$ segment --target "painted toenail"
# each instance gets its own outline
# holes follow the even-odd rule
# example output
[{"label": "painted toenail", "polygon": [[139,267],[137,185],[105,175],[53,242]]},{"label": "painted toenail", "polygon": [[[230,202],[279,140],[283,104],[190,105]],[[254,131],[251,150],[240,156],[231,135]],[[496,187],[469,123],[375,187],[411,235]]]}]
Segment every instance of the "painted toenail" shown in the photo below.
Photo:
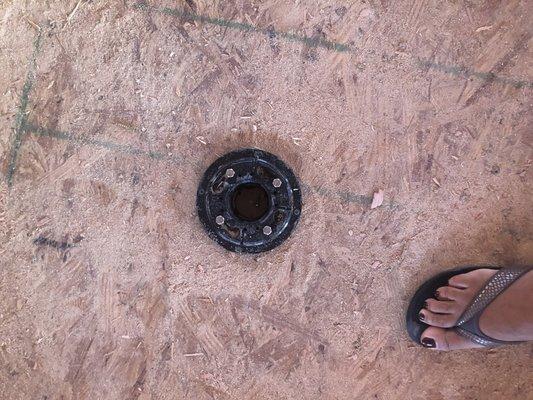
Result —
[{"label": "painted toenail", "polygon": [[436,346],[435,340],[431,338],[423,338],[422,341],[421,340],[423,346],[429,348],[435,348]]},{"label": "painted toenail", "polygon": [[437,290],[436,289],[434,296],[436,299],[439,299],[440,295],[439,291]]},{"label": "painted toenail", "polygon": [[426,320],[425,319],[425,317],[423,313],[421,312],[419,312],[419,319],[422,321]]}]

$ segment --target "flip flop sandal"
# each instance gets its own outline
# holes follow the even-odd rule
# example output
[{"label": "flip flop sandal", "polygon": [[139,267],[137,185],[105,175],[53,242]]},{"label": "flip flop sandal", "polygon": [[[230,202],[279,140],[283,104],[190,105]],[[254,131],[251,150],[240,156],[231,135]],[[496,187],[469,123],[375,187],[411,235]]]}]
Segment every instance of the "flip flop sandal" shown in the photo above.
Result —
[{"label": "flip flop sandal", "polygon": [[412,340],[421,345],[421,333],[430,326],[419,320],[419,312],[424,306],[424,302],[429,298],[434,297],[435,291],[440,287],[448,285],[448,280],[453,276],[466,273],[479,269],[494,269],[498,271],[490,278],[482,289],[477,294],[458,320],[454,328],[456,333],[478,344],[489,347],[520,342],[510,342],[498,340],[485,335],[481,330],[479,326],[479,319],[484,310],[497,296],[511,285],[515,281],[525,273],[533,269],[533,266],[527,267],[516,267],[502,268],[491,266],[471,266],[445,271],[438,274],[421,285],[412,298],[407,311],[406,318],[406,324],[407,330]]}]

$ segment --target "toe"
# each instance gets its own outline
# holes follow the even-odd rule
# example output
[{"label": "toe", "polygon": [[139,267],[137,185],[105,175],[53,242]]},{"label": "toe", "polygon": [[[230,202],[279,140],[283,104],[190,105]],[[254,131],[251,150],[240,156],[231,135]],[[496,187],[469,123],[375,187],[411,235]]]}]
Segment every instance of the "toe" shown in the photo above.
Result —
[{"label": "toe", "polygon": [[426,309],[422,309],[419,313],[420,320],[427,324],[432,326],[446,328],[453,327],[456,321],[456,316],[449,314],[442,314],[434,313]]},{"label": "toe", "polygon": [[455,287],[448,286],[445,286],[438,288],[435,293],[435,297],[440,300],[456,300],[462,297],[464,291]]},{"label": "toe", "polygon": [[453,330],[434,327],[429,327],[421,334],[421,344],[425,347],[443,351],[465,349],[484,347],[471,341],[470,340],[459,335]]},{"label": "toe", "polygon": [[442,301],[431,298],[426,300],[424,308],[434,313],[453,314],[458,314],[460,306],[454,301]]},{"label": "toe", "polygon": [[464,289],[474,287],[478,287],[489,279],[497,270],[493,269],[488,269],[483,268],[479,269],[476,269],[472,271],[454,276],[450,278],[448,282],[449,286],[455,287],[460,289]]},{"label": "toe", "polygon": [[452,277],[448,280],[448,284],[449,286],[457,288],[462,289],[468,288],[469,284],[469,276],[466,274],[460,274]]}]

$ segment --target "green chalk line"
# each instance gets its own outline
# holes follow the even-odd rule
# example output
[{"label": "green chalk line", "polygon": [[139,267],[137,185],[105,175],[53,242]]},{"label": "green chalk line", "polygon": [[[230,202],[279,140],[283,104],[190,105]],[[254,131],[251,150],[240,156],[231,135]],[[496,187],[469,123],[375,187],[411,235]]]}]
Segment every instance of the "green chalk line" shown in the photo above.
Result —
[{"label": "green chalk line", "polygon": [[[140,2],[132,6],[137,10],[152,11],[172,16],[186,18],[203,23],[214,25],[246,32],[260,33],[271,38],[277,37],[290,41],[294,41],[303,43],[311,47],[319,47],[338,52],[355,52],[354,48],[347,44],[330,41],[315,37],[310,37],[289,32],[280,31],[270,28],[262,28],[246,23],[220,18],[206,16],[178,8],[159,7],[151,6],[145,2]],[[511,85],[517,88],[533,87],[533,82],[499,76],[492,73],[485,73],[468,69],[468,68],[460,66],[452,66],[435,63],[427,60],[422,60],[413,56],[413,58],[420,69],[429,68],[443,72],[451,75],[463,77],[475,77],[486,81],[493,80],[507,85]]]},{"label": "green chalk line", "polygon": [[35,79],[36,60],[41,47],[42,31],[39,31],[38,35],[34,42],[32,55],[31,55],[26,79],[22,91],[19,101],[19,105],[15,120],[14,132],[6,178],[8,187],[12,187],[14,175],[16,170],[18,154],[22,143],[23,134],[25,130],[28,118],[27,108],[29,103],[29,95],[34,85]]},{"label": "green chalk line", "polygon": [[416,62],[420,68],[429,68],[440,71],[447,74],[466,78],[475,77],[487,81],[491,80],[515,87],[519,89],[524,88],[533,88],[533,82],[529,81],[499,76],[491,72],[486,73],[473,70],[463,66],[446,65],[432,62],[428,60],[417,59]]},{"label": "green chalk line", "polygon": [[77,136],[70,133],[44,128],[28,123],[25,128],[25,132],[38,136],[55,138],[56,139],[77,143],[81,145],[87,145],[101,148],[125,154],[137,156],[144,156],[155,160],[170,161],[178,164],[183,162],[182,158],[177,156],[165,154],[165,153],[154,151],[147,151],[133,146],[116,143],[115,142],[99,140],[81,136]]},{"label": "green chalk line", "polygon": [[[77,136],[70,133],[39,127],[27,122],[25,129],[26,133],[38,136],[47,137],[89,146],[103,148],[115,152],[136,156],[143,156],[154,160],[169,161],[178,164],[187,164],[189,162],[178,156],[170,156],[161,152],[147,151],[128,145],[120,144],[108,141],[104,141],[81,136]],[[349,203],[356,203],[364,205],[368,205],[372,203],[372,197],[353,193],[346,191],[333,190],[318,186],[313,186],[301,183],[302,189],[309,192],[315,192],[323,197],[338,198],[342,201]]]},{"label": "green chalk line", "polygon": [[348,52],[352,51],[351,47],[346,44],[330,41],[316,37],[310,37],[289,32],[279,31],[268,28],[262,28],[249,24],[221,18],[211,17],[176,8],[170,8],[166,7],[162,8],[151,6],[143,2],[135,4],[133,8],[146,11],[153,11],[168,15],[179,17],[184,17],[199,22],[228,28],[246,32],[259,33],[268,36],[272,38],[277,37],[290,41],[294,41],[303,43],[311,47],[320,47],[339,52]]}]

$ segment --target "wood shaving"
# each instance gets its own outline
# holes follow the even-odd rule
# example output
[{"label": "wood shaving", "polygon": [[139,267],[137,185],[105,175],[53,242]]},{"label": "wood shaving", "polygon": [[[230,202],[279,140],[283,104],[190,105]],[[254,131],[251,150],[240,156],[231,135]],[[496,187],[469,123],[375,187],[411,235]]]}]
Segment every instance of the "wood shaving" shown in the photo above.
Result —
[{"label": "wood shaving", "polygon": [[486,25],[488,26],[484,26],[477,28],[475,32],[477,33],[485,31],[492,29],[493,25]]},{"label": "wood shaving", "polygon": [[384,191],[381,189],[374,193],[372,202],[371,207],[371,209],[374,209],[382,205],[384,197]]}]

